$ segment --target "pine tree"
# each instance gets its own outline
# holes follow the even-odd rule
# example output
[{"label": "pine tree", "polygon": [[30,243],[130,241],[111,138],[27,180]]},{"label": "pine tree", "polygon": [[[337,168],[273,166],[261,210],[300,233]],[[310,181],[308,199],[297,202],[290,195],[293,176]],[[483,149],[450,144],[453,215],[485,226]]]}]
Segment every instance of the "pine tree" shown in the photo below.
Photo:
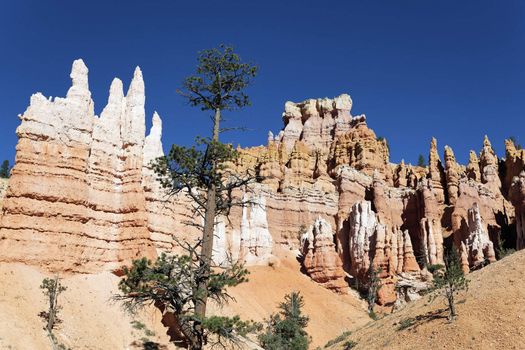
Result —
[{"label": "pine tree", "polygon": [[434,276],[432,289],[434,292],[430,297],[430,302],[439,297],[443,297],[446,301],[449,313],[448,318],[451,322],[457,317],[456,304],[456,297],[460,292],[468,290],[469,280],[466,278],[462,269],[460,257],[456,249],[452,248],[445,256],[445,265],[433,265],[428,268]]},{"label": "pine tree", "polygon": [[0,178],[9,178],[10,176],[10,165],[8,160],[4,160],[1,165],[0,168]]},{"label": "pine tree", "polygon": [[426,165],[425,157],[421,154],[420,154],[418,158],[418,160],[417,165],[421,167],[425,167]]},{"label": "pine tree", "polygon": [[[176,343],[186,346],[190,349],[202,349],[202,345],[207,343],[213,336],[215,344],[222,344],[226,342],[237,343],[247,334],[259,330],[259,325],[255,323],[242,321],[238,316],[232,317],[222,317],[216,316],[202,317],[196,313],[196,307],[202,295],[198,288],[202,275],[198,255],[197,246],[186,243],[180,243],[187,254],[170,256],[163,254],[154,262],[144,258],[133,261],[132,267],[123,267],[124,278],[118,283],[122,294],[114,296],[115,300],[121,301],[126,309],[132,313],[145,305],[152,304],[158,307],[161,311],[171,313],[176,318],[176,327],[169,327],[176,335]],[[248,271],[239,264],[234,265],[221,269],[217,266],[208,275],[208,285],[207,296],[221,306],[232,298],[227,292],[227,288],[245,282]]]},{"label": "pine tree", "polygon": [[376,319],[376,315],[374,309],[376,302],[378,292],[381,287],[381,280],[379,276],[382,271],[381,267],[374,268],[372,263],[369,268],[367,281],[367,294],[366,294],[368,305],[368,311],[371,318]]},{"label": "pine tree", "polygon": [[[152,166],[163,186],[172,194],[182,193],[192,197],[197,213],[202,217],[204,224],[192,223],[202,229],[202,236],[195,245],[175,240],[184,249],[184,254],[172,256],[163,255],[154,262],[145,259],[134,261],[132,268],[124,269],[125,278],[120,285],[121,295],[115,296],[131,310],[148,303],[154,303],[162,309],[167,310],[175,316],[181,339],[190,349],[197,350],[209,342],[208,336],[213,336],[219,343],[223,340],[237,341],[239,336],[254,328],[252,324],[244,322],[237,318],[206,316],[206,308],[209,298],[220,304],[227,302],[230,298],[225,289],[246,281],[247,271],[240,265],[233,262],[227,267],[213,265],[212,257],[215,221],[218,215],[228,215],[231,207],[238,204],[233,197],[234,190],[246,186],[255,180],[254,170],[250,169],[243,173],[232,173],[225,165],[235,160],[238,155],[231,145],[221,143],[219,139],[224,112],[249,106],[250,101],[244,90],[256,75],[257,67],[244,63],[231,47],[222,45],[218,48],[206,50],[199,53],[196,74],[186,78],[178,93],[187,99],[190,105],[213,112],[211,138],[197,138],[196,146],[190,147],[173,145],[168,155],[157,160]],[[179,233],[173,232],[175,238]]]},{"label": "pine tree", "polygon": [[53,279],[45,278],[40,286],[40,288],[48,301],[48,310],[40,312],[39,316],[45,320],[46,324],[45,329],[47,331],[53,350],[66,349],[64,345],[59,343],[53,331],[56,325],[60,320],[58,316],[61,308],[58,301],[58,296],[68,289],[61,282],[61,281],[57,274]]},{"label": "pine tree", "polygon": [[303,297],[297,292],[293,292],[285,296],[285,301],[279,305],[280,313],[271,315],[267,322],[267,326],[264,333],[259,335],[259,341],[261,346],[267,350],[306,350],[311,342],[310,338],[305,330],[309,320],[308,316],[302,314],[302,308],[304,305]]}]

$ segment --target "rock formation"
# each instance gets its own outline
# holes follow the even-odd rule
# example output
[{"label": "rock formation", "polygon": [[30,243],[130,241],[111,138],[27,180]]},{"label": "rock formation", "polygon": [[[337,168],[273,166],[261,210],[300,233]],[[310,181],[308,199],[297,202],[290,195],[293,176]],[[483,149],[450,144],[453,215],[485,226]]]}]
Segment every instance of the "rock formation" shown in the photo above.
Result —
[{"label": "rock formation", "polygon": [[244,261],[250,264],[264,263],[268,261],[271,255],[273,246],[273,240],[268,227],[266,200],[262,193],[254,193],[256,194],[246,195],[243,202],[242,217],[240,228],[239,258]]},{"label": "rock formation", "polygon": [[330,225],[325,219],[319,218],[307,229],[301,239],[303,263],[307,273],[312,279],[326,287],[339,293],[344,293],[348,291],[348,284],[344,279],[345,273],[342,267],[342,262],[335,249],[334,239],[335,233]]},{"label": "rock formation", "polygon": [[4,239],[0,244],[1,260],[23,261],[49,267],[54,270],[91,271],[101,268],[113,268],[122,262],[141,255],[154,256],[154,244],[146,227],[145,200],[141,186],[145,124],[144,109],[144,85],[140,69],[136,69],[128,93],[124,95],[121,80],[115,79],[111,85],[108,103],[99,117],[94,115],[93,104],[88,86],[88,70],[80,59],[73,63],[71,75],[72,85],[65,98],[46,99],[41,93],[33,94],[29,107],[20,118],[22,122],[16,131],[19,138],[15,164],[0,223],[0,233]]},{"label": "rock formation", "polygon": [[379,275],[383,280],[383,285],[379,294],[378,303],[382,305],[394,303],[397,299],[395,288],[396,282],[400,279],[404,279],[403,273],[410,274],[419,274],[420,270],[415,258],[411,240],[407,229],[403,233],[398,227],[391,231],[387,225],[380,223],[376,214],[372,209],[372,204],[366,200],[355,204],[352,208],[349,221],[349,242],[351,274],[360,281],[366,281],[369,277],[371,270],[380,270]]},{"label": "rock formation", "polygon": [[[239,149],[239,157],[227,164],[230,171],[256,170],[260,182],[234,194],[246,205],[233,207],[229,217],[217,218],[214,258],[217,263],[228,263],[228,259],[240,259],[250,264],[269,263],[280,245],[286,249],[302,249],[305,270],[313,279],[338,292],[346,290],[345,274],[365,283],[370,269],[381,269],[382,286],[378,301],[384,305],[394,305],[396,298],[411,301],[427,282],[426,264],[442,264],[445,247],[453,245],[460,251],[465,272],[495,260],[494,243],[504,239],[522,249],[525,244],[525,152],[507,140],[505,161],[498,159],[487,137],[480,153],[471,152],[467,166],[459,165],[450,147],[445,147],[442,164],[436,138],[431,140],[428,167],[390,163],[388,142],[368,127],[365,115],[352,116],[353,102],[349,95],[344,94],[334,98],[310,99],[298,103],[286,102],[282,116],[285,127],[278,134],[269,133],[267,145]],[[184,193],[173,196],[161,187],[150,166],[152,161],[163,154],[161,139],[162,123],[158,114],[154,114],[150,133],[145,137],[144,84],[140,69],[136,70],[128,92],[124,94],[121,80],[115,79],[111,85],[108,103],[99,117],[95,116],[88,84],[87,67],[79,60],[73,64],[71,76],[73,83],[65,98],[46,99],[40,92],[32,96],[30,106],[20,118],[16,162],[5,198],[0,219],[0,260],[35,264],[56,271],[88,272],[114,268],[139,256],[154,256],[162,251],[176,251],[175,239],[194,239],[200,232],[185,223],[201,224],[193,204]],[[302,243],[299,235],[302,225],[310,228]]]},{"label": "rock formation", "polygon": [[496,261],[493,244],[490,240],[487,230],[485,227],[481,217],[479,207],[476,202],[472,208],[468,210],[468,221],[467,225],[469,234],[467,239],[464,243],[465,247],[467,250],[467,256],[470,258],[469,265],[475,267],[483,265],[485,261],[492,262]]}]

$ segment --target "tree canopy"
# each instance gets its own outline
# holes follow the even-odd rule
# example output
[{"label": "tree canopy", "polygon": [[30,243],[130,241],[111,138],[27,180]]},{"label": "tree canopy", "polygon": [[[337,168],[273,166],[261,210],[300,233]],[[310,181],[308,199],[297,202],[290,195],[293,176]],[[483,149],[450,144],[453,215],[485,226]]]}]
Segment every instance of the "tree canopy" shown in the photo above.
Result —
[{"label": "tree canopy", "polygon": [[243,91],[250,83],[257,73],[258,67],[250,64],[242,62],[240,56],[234,52],[232,47],[220,44],[219,48],[214,48],[201,51],[198,55],[198,65],[196,70],[196,74],[189,77],[184,80],[182,89],[178,90],[179,94],[186,97],[191,106],[199,107],[203,110],[231,110],[250,105],[250,101],[248,95]]},{"label": "tree canopy", "polygon": [[4,160],[1,165],[0,168],[0,178],[9,178],[10,176],[10,165],[8,160]]}]

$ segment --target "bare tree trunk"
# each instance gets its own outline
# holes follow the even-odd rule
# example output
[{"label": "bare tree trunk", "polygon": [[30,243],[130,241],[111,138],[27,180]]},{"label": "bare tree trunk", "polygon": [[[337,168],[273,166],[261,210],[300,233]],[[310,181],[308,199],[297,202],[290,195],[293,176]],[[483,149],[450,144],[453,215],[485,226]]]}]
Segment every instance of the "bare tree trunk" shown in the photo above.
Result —
[{"label": "bare tree trunk", "polygon": [[48,316],[47,331],[52,332],[54,325],[56,317],[56,311],[57,299],[59,291],[58,289],[59,287],[59,278],[57,274],[54,279],[54,288],[49,296],[49,307]]},{"label": "bare tree trunk", "polygon": [[[217,190],[215,184],[211,183],[207,191],[203,236],[202,244],[201,257],[200,261],[201,265],[206,271],[198,285],[199,295],[197,299],[195,311],[197,316],[204,318],[206,313],[207,298],[208,296],[207,287],[210,268],[212,260],[215,218],[217,210],[216,203]],[[221,117],[221,113],[220,109],[216,109],[215,111],[212,142],[212,147],[214,142],[218,142],[219,138],[219,126]],[[203,330],[199,324],[197,332],[201,338],[203,334]],[[194,347],[193,349],[197,350],[201,348]],[[214,169],[217,164],[213,164]]]},{"label": "bare tree trunk", "polygon": [[59,292],[59,278],[57,274],[54,279],[54,289],[50,290],[49,301],[48,320],[47,325],[48,336],[52,344],[53,350],[57,350],[58,348],[56,340],[53,331],[54,325],[56,320],[57,304],[57,300]]},{"label": "bare tree trunk", "polygon": [[452,287],[450,286],[448,287],[447,288],[447,296],[449,311],[449,320],[451,321],[455,319],[456,317],[455,303],[454,296],[454,291]]}]

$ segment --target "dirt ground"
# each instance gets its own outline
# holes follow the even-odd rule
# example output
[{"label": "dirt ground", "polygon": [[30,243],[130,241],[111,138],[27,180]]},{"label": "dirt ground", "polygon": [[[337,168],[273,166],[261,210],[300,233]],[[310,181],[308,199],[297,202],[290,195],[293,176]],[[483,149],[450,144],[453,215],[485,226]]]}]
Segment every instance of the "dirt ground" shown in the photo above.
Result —
[{"label": "dirt ground", "polygon": [[[525,250],[514,254],[469,275],[470,283],[469,290],[457,299],[461,302],[457,305],[458,319],[452,323],[448,322],[446,311],[440,312],[446,307],[443,301],[437,300],[429,304],[427,297],[408,305],[404,309],[389,315],[380,320],[370,322],[362,328],[354,332],[331,349],[345,349],[343,344],[350,340],[358,344],[351,349],[472,349],[478,350],[507,349],[525,349]],[[404,329],[399,329],[403,320],[410,320],[415,324]]]},{"label": "dirt ground", "polygon": [[[348,330],[351,334],[330,349],[344,349],[344,343],[350,340],[356,343],[356,349],[525,349],[525,337],[525,251],[521,251],[468,276],[471,281],[468,292],[459,297],[457,322],[449,323],[446,318],[445,304],[438,300],[428,304],[428,298],[424,298],[374,322],[367,316],[365,304],[353,294],[338,295],[321,287],[299,272],[299,265],[291,252],[273,266],[252,267],[249,282],[231,290],[231,294],[236,300],[220,310],[212,307],[212,312],[231,315],[238,314],[244,318],[262,321],[275,311],[285,294],[298,289],[305,298],[304,312],[311,318],[308,330],[313,339],[312,350]],[[108,272],[98,274],[63,276],[63,282],[68,288],[61,297],[61,321],[56,332],[59,341],[73,349],[143,349],[146,340],[157,344],[159,349],[173,349],[160,322],[160,313],[154,309],[147,310],[138,316],[132,317],[109,299],[116,291],[119,278]],[[0,349],[50,349],[50,342],[43,328],[43,321],[37,314],[46,309],[46,301],[39,287],[43,277],[51,277],[34,268],[18,264],[0,264]],[[132,320],[141,321],[149,331],[133,328]],[[411,320],[412,324],[404,329],[399,329],[403,320]]]}]

